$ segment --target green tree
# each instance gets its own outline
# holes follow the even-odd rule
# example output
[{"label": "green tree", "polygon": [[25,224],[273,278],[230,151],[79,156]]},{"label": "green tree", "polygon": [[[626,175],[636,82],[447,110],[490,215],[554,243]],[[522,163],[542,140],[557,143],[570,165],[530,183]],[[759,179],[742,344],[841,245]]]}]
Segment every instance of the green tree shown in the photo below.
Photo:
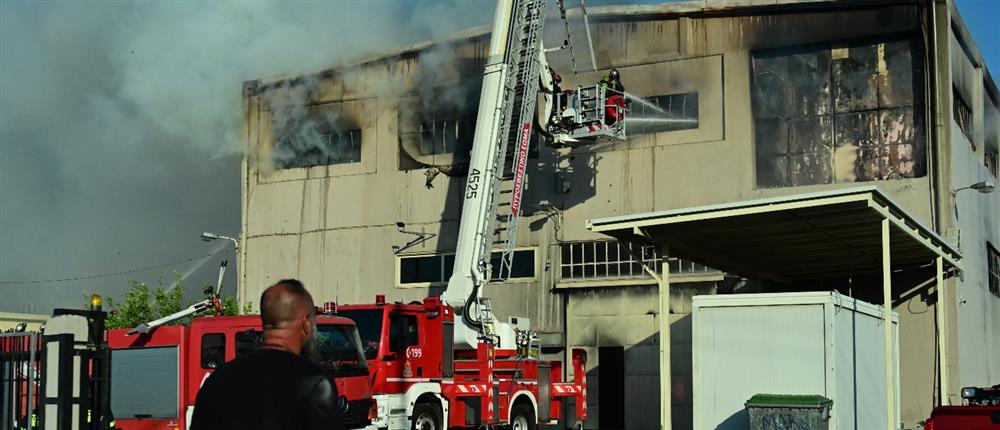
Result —
[{"label": "green tree", "polygon": [[112,298],[107,298],[107,308],[111,310],[108,315],[106,321],[106,327],[110,329],[135,327],[141,323],[155,319],[155,312],[152,304],[150,300],[149,290],[146,284],[138,281],[132,280],[121,304],[117,304]]},{"label": "green tree", "polygon": [[[184,289],[182,285],[182,274],[175,272],[175,282],[173,287],[166,287],[161,276],[156,288],[151,291],[148,285],[142,282],[133,280],[129,282],[130,287],[120,303],[112,298],[106,299],[106,308],[110,310],[106,322],[106,327],[110,329],[131,328],[139,325],[177,312],[183,309]],[[252,313],[252,306],[250,302],[246,302],[241,309],[234,296],[222,296],[223,315],[231,316]],[[191,317],[169,322],[168,325],[190,325]],[[196,316],[213,315],[216,310],[209,308]],[[206,282],[203,286],[203,291],[212,292],[212,286]]]}]

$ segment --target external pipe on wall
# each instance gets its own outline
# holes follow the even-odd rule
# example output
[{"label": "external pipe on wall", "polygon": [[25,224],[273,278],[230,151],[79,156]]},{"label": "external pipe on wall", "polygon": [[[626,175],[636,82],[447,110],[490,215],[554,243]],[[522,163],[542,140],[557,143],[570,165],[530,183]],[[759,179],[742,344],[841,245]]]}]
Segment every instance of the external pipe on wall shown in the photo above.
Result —
[{"label": "external pipe on wall", "polygon": [[[930,21],[930,39],[927,47],[930,51],[928,72],[931,76],[930,82],[929,101],[932,105],[932,120],[933,132],[929,134],[933,140],[928,150],[933,156],[932,163],[934,171],[930,173],[933,201],[934,224],[939,234],[945,235],[950,225],[950,211],[943,209],[943,203],[951,196],[944,191],[948,188],[947,172],[951,172],[946,163],[947,158],[943,147],[946,140],[944,132],[945,110],[951,107],[942,105],[942,97],[950,97],[950,92],[942,93],[941,73],[950,73],[950,65],[945,61],[946,68],[941,70],[941,49],[938,32],[937,0],[930,0],[925,3],[929,9]],[[938,405],[949,405],[947,366],[947,334],[945,309],[947,301],[939,265],[937,284],[936,322],[938,333],[937,357],[938,365]],[[946,23],[951,21],[946,16]]]}]

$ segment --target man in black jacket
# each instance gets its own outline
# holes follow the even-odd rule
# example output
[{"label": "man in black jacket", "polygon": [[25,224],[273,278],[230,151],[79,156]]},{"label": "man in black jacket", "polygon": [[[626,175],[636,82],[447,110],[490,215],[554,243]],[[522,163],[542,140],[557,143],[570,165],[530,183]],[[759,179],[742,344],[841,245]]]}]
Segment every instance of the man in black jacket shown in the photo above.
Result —
[{"label": "man in black jacket", "polygon": [[259,350],[241,356],[219,368],[205,381],[198,394],[191,424],[192,430],[227,430],[316,429],[339,430],[344,429],[342,413],[338,405],[338,392],[330,376],[317,365],[304,357],[315,356],[316,320],[312,297],[298,280],[288,279],[280,281],[263,292],[260,304],[264,340]]}]

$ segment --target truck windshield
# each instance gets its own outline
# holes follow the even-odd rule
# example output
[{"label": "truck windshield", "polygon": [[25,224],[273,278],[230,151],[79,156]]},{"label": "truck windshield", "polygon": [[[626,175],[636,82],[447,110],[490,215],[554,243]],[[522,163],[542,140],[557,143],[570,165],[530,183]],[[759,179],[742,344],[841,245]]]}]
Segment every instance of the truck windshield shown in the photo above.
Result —
[{"label": "truck windshield", "polygon": [[342,310],[338,312],[338,316],[349,318],[355,322],[359,330],[365,357],[369,360],[373,360],[377,357],[379,348],[383,321],[383,311],[380,309],[368,309],[366,310]]},{"label": "truck windshield", "polygon": [[316,346],[320,359],[320,365],[330,372],[335,376],[354,376],[367,374],[367,364],[360,348],[360,341],[356,327],[345,325],[322,324],[318,326]]}]

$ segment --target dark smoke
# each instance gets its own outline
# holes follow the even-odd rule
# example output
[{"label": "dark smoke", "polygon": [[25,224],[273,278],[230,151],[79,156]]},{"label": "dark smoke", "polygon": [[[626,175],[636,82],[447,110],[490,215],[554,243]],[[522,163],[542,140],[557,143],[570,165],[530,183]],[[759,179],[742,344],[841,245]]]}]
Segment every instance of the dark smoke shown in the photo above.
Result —
[{"label": "dark smoke", "polygon": [[[493,1],[453,2],[220,2],[216,3],[32,2],[7,1],[0,4],[0,283],[0,311],[48,312],[54,306],[79,307],[91,292],[119,296],[132,278],[154,284],[159,275],[171,280],[171,271],[189,272],[199,261],[118,276],[56,283],[20,283],[143,268],[207,254],[223,244],[198,242],[202,230],[237,237],[240,227],[241,83],[246,80],[312,72],[391,47],[433,38],[491,20]],[[202,281],[214,281],[219,256],[206,262],[185,282],[188,301],[195,299]],[[227,291],[235,293],[235,277],[229,276]],[[236,263],[230,250],[221,254]]]}]

